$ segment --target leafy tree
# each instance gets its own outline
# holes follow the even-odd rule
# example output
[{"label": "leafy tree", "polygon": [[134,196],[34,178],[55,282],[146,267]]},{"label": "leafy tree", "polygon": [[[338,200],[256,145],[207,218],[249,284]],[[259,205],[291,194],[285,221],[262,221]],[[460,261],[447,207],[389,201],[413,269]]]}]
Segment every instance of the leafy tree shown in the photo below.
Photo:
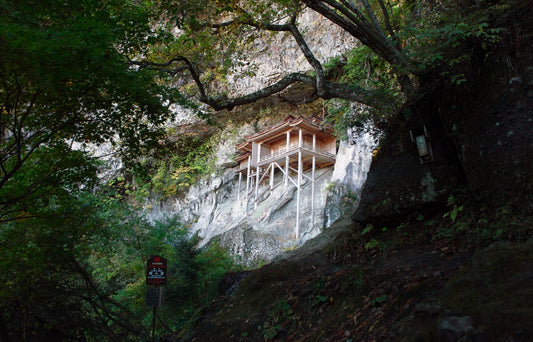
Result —
[{"label": "leafy tree", "polygon": [[[339,98],[371,105],[376,103],[373,90],[348,82],[337,82],[327,79],[323,64],[315,57],[306,40],[298,22],[299,16],[307,6],[339,26],[367,46],[378,56],[391,65],[391,70],[404,91],[410,95],[414,89],[410,60],[403,50],[397,31],[399,14],[403,9],[393,11],[392,6],[381,0],[373,2],[366,0],[356,2],[348,1],[267,1],[258,2],[208,1],[190,3],[181,1],[177,3],[170,1],[161,2],[169,11],[168,15],[182,30],[169,49],[158,48],[150,61],[138,60],[133,63],[143,68],[165,70],[175,75],[186,76],[185,70],[197,86],[199,100],[218,110],[253,102],[261,98],[277,93],[298,82],[313,87],[316,91],[316,96],[324,99]],[[207,85],[214,71],[226,72],[231,67],[237,66],[244,46],[255,37],[269,31],[289,34],[295,41],[308,62],[314,74],[300,73],[289,73],[276,82],[258,91],[239,97],[231,98],[221,95],[210,95]]]},{"label": "leafy tree", "polygon": [[[52,340],[83,340],[88,337],[95,338],[109,336],[121,337],[133,334],[142,336],[142,327],[129,313],[127,308],[114,300],[110,294],[92,275],[87,261],[92,254],[100,254],[113,247],[107,243],[118,233],[114,229],[127,228],[127,224],[120,224],[119,219],[126,223],[126,211],[118,209],[115,205],[101,201],[89,194],[78,193],[67,197],[52,196],[47,200],[48,204],[38,209],[31,208],[29,213],[32,217],[14,220],[3,224],[0,232],[1,250],[1,280],[4,285],[0,293],[0,313],[10,336],[15,340],[27,341],[32,336],[38,336]],[[120,217],[113,217],[119,213]]]},{"label": "leafy tree", "polygon": [[147,340],[151,319],[151,310],[144,304],[146,260],[152,255],[162,255],[168,259],[168,283],[166,287],[166,305],[159,310],[158,331],[169,334],[182,326],[198,308],[207,303],[216,295],[218,282],[225,273],[235,267],[226,253],[216,246],[199,250],[195,239],[191,239],[188,231],[177,219],[149,224],[136,210],[116,198],[112,190],[107,197],[78,191],[67,196],[52,196],[42,208],[31,207],[29,216],[4,223],[0,232],[0,280],[4,285],[0,290],[0,319],[4,327],[3,335],[26,342],[33,335],[50,340],[107,340],[128,341]]},{"label": "leafy tree", "polygon": [[[169,282],[169,297],[186,304],[184,308],[170,305],[167,310],[179,311],[178,321],[187,320],[186,314],[204,300],[196,289],[205,288],[214,274],[221,276],[216,260],[195,249],[195,242],[177,222],[152,226],[110,190],[97,185],[97,175],[101,162],[83,152],[85,144],[113,142],[127,163],[144,149],[158,143],[161,124],[171,116],[168,106],[173,102],[187,104],[178,92],[165,86],[165,76],[150,70],[133,67],[124,54],[139,56],[147,52],[147,46],[164,36],[152,24],[153,13],[149,2],[123,0],[37,1],[0,0],[0,156],[0,279],[3,285],[0,291],[0,340],[25,340],[37,337],[49,340],[147,340],[146,324],[149,314],[143,303],[144,265],[149,253],[162,253],[169,258],[171,271],[182,269],[188,275]],[[167,330],[176,324],[167,324]]]},{"label": "leafy tree", "polygon": [[[334,0],[305,0],[300,2],[287,0],[241,1],[226,0],[216,1],[181,1],[165,0],[156,3],[166,10],[165,21],[169,29],[179,28],[179,33],[163,45],[154,46],[147,58],[131,58],[133,64],[143,69],[162,70],[178,78],[197,99],[217,110],[234,108],[280,92],[297,82],[315,89],[315,96],[309,99],[342,99],[377,107],[392,103],[398,105],[415,98],[425,74],[432,74],[435,69],[448,81],[456,84],[463,82],[457,66],[469,63],[463,49],[473,38],[487,54],[500,40],[501,29],[489,26],[490,18],[513,6],[524,6],[523,2],[513,0],[492,2],[469,1],[438,1]],[[309,65],[311,72],[287,73],[274,82],[257,91],[240,96],[229,97],[219,91],[228,72],[237,73],[242,66],[247,74],[254,72],[245,48],[258,37],[264,37],[270,34],[287,34],[294,39]],[[323,61],[318,60],[309,45],[299,20],[302,11],[311,9],[358,40],[366,49],[354,45],[351,61],[337,60],[338,72],[330,72]],[[361,82],[370,77],[380,82],[370,84]],[[475,52],[467,50],[467,57]]]},{"label": "leafy tree", "polygon": [[148,70],[137,70],[128,63],[123,54],[141,54],[145,46],[159,35],[150,24],[152,14],[150,8],[139,2],[126,0],[99,1],[95,0],[67,1],[52,0],[40,1],[0,0],[0,43],[2,50],[0,57],[0,220],[11,220],[49,192],[51,188],[73,184],[88,177],[86,166],[76,162],[75,144],[114,142],[124,154],[133,153],[156,141],[160,124],[169,117],[168,100],[181,101],[181,95],[162,86],[161,79]]},{"label": "leafy tree", "polygon": [[[199,135],[195,134],[189,135],[182,135],[168,144],[162,145],[155,151],[154,155],[143,156],[140,162],[140,167],[134,170],[133,178],[135,185],[133,191],[129,191],[136,199],[141,200],[151,196],[161,199],[171,197],[179,197],[185,194],[190,186],[196,183],[201,176],[212,174],[215,170],[216,155],[215,157],[214,147],[217,141],[221,139],[219,135],[213,135],[209,136],[210,133],[205,135]],[[127,182],[124,186],[128,187]]]}]

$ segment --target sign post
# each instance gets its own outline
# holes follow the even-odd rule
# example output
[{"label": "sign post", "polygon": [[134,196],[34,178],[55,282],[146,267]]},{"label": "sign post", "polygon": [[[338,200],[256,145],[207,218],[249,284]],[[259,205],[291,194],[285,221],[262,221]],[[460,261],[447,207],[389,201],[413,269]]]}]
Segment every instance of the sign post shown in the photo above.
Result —
[{"label": "sign post", "polygon": [[165,289],[163,286],[166,285],[167,265],[167,260],[160,256],[152,256],[147,260],[146,277],[146,284],[147,284],[145,301],[147,306],[153,307],[152,330],[152,341],[154,341],[155,335],[155,331],[156,311],[157,307],[162,307],[164,303]]},{"label": "sign post", "polygon": [[167,261],[165,258],[158,256],[153,256],[148,259],[147,265],[146,276],[146,285],[166,285],[166,277]]}]

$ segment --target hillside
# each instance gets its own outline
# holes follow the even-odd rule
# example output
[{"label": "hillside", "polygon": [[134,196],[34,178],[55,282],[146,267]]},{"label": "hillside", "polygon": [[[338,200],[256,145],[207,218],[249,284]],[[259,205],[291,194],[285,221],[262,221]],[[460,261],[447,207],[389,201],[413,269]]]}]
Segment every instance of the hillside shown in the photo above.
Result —
[{"label": "hillside", "polygon": [[[220,297],[208,306],[198,311],[193,320],[179,334],[165,339],[171,341],[478,341],[530,341],[533,337],[533,294],[531,286],[533,257],[531,203],[531,182],[523,182],[517,195],[522,199],[512,202],[500,202],[504,192],[509,196],[515,181],[531,179],[531,160],[533,89],[528,85],[513,93],[511,86],[505,88],[499,100],[506,104],[504,113],[496,113],[498,125],[506,128],[498,133],[507,138],[510,129],[521,137],[516,145],[508,146],[506,155],[525,167],[511,169],[518,179],[495,182],[493,178],[484,186],[483,201],[463,185],[455,172],[445,174],[448,184],[454,187],[445,197],[413,198],[401,208],[403,192],[424,185],[411,171],[422,167],[413,153],[399,156],[396,143],[381,146],[380,157],[373,162],[361,205],[355,215],[343,217],[323,233],[300,248],[257,270],[230,274],[219,286]],[[483,154],[485,163],[500,166],[489,171],[494,177],[501,173],[506,177],[507,166],[499,154]],[[386,195],[396,207],[379,208],[388,204],[378,196]],[[467,175],[471,179],[483,178],[477,169]],[[391,178],[391,173],[397,173],[392,181],[382,181],[381,177]],[[426,167],[439,171],[442,178],[442,169],[435,165]],[[487,147],[488,139],[477,143]],[[412,158],[408,162],[398,158]]]},{"label": "hillside", "polygon": [[202,309],[180,334],[165,340],[172,341],[259,341],[264,340],[287,341],[502,341],[527,341],[531,339],[532,297],[530,283],[533,276],[531,269],[533,246],[529,244],[498,244],[472,251],[453,244],[445,239],[435,239],[423,222],[403,225],[402,230],[387,234],[379,230],[363,234],[352,231],[364,231],[363,227],[340,221],[335,228],[345,231],[328,243],[313,241],[286,259],[267,265],[256,271],[229,275],[219,287],[221,297],[206,308]]},{"label": "hillside", "polygon": [[0,307],[0,341],[342,341],[533,341],[533,73],[533,3],[523,0],[433,0],[401,1],[373,0],[241,0],[107,0],[48,1],[0,0]]},{"label": "hillside", "polygon": [[[386,138],[373,160],[358,209],[297,250],[289,252],[271,263],[256,270],[229,274],[219,286],[219,298],[198,312],[181,333],[165,338],[169,341],[519,341],[533,340],[533,295],[531,284],[533,277],[532,213],[533,145],[533,70],[530,49],[524,49],[520,55],[519,70],[514,76],[489,84],[483,84],[491,67],[480,72],[474,82],[478,87],[442,87],[433,83],[424,96],[409,106],[410,118],[390,123],[386,128]],[[433,161],[421,164],[409,132],[420,128],[424,124],[431,135]]]}]

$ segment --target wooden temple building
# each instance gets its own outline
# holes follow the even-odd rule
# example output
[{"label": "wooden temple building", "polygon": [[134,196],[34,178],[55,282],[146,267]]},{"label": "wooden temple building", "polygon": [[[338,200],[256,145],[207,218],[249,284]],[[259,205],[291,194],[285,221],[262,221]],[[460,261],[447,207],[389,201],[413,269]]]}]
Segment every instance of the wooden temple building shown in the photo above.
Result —
[{"label": "wooden temple building", "polygon": [[246,211],[251,200],[256,208],[258,202],[267,191],[271,191],[275,188],[274,180],[276,174],[282,174],[278,177],[287,188],[290,182],[296,186],[297,192],[295,238],[299,239],[300,221],[300,197],[305,178],[311,182],[311,209],[312,225],[314,225],[314,199],[316,175],[315,169],[335,164],[336,150],[336,139],[333,134],[333,129],[323,123],[321,119],[314,116],[310,118],[288,116],[280,123],[251,135],[245,137],[243,142],[236,146],[240,154],[235,158],[239,165],[238,171],[239,175],[239,202],[241,197],[243,178],[245,178],[245,199]]}]

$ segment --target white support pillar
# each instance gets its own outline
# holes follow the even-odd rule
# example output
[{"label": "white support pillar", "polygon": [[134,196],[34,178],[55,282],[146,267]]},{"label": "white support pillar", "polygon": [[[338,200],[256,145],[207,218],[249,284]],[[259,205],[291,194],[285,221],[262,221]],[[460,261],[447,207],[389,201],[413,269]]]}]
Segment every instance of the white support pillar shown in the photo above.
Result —
[{"label": "white support pillar", "polygon": [[312,179],[311,198],[311,229],[314,229],[314,208],[315,188],[315,177],[316,159],[314,155],[312,158]]},{"label": "white support pillar", "polygon": [[251,172],[251,155],[249,155],[248,158],[247,168],[246,191],[246,204],[245,202],[246,212],[248,209],[248,204],[250,188]]},{"label": "white support pillar", "polygon": [[261,169],[258,165],[256,168],[256,179],[254,201],[254,208],[257,208],[257,204],[259,195],[259,189],[260,175]]},{"label": "white support pillar", "polygon": [[284,182],[286,188],[288,186],[289,172],[289,158],[288,154],[290,147],[290,132],[289,130],[286,134],[286,150],[285,165],[285,169]]},{"label": "white support pillar", "polygon": [[[311,229],[314,229],[314,208],[315,188],[315,174],[316,162],[316,158],[314,155],[312,158],[312,174],[311,178],[312,178],[311,199]],[[312,141],[313,147],[313,152],[316,152],[316,134],[313,134],[313,143]]]},{"label": "white support pillar", "polygon": [[297,188],[296,221],[295,238],[299,240],[300,218],[300,198],[302,178],[303,167],[302,154],[301,150],[303,138],[302,131],[300,128],[299,133],[299,140],[298,144],[299,148],[298,153],[298,167]]},{"label": "white support pillar", "polygon": [[270,166],[270,189],[272,192],[274,185],[274,175],[275,167],[274,163],[271,163]]},{"label": "white support pillar", "polygon": [[254,208],[257,208],[257,204],[259,192],[259,188],[260,174],[261,169],[259,165],[261,153],[261,143],[258,144],[257,152],[256,176],[255,193]]},{"label": "white support pillar", "polygon": [[289,176],[289,157],[288,154],[285,158],[285,167],[284,182],[286,188],[288,186]]}]

